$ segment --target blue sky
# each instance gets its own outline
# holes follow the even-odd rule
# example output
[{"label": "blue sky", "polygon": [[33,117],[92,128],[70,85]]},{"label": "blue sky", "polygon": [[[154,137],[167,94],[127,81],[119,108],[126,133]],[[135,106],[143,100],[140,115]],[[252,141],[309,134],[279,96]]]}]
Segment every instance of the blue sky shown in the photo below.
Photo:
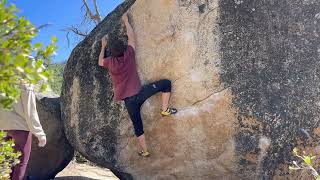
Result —
[{"label": "blue sky", "polygon": [[[66,36],[66,32],[62,31],[64,29],[72,25],[80,25],[82,21],[84,15],[84,11],[81,12],[82,0],[48,0],[50,1],[42,0],[9,0],[8,3],[14,3],[20,11],[18,14],[20,16],[25,16],[29,20],[36,26],[38,26],[49,23],[51,25],[45,28],[41,29],[38,35],[34,40],[34,42],[42,42],[45,46],[50,42],[51,36],[56,36],[58,40],[57,44],[58,46],[57,55],[53,58],[53,62],[62,62],[67,60],[72,50],[79,41],[79,38],[74,36],[70,36],[70,44],[68,48],[68,42]],[[104,17],[124,0],[97,0],[102,17]],[[87,0],[89,3],[93,0]],[[88,28],[93,28],[93,26]]]}]

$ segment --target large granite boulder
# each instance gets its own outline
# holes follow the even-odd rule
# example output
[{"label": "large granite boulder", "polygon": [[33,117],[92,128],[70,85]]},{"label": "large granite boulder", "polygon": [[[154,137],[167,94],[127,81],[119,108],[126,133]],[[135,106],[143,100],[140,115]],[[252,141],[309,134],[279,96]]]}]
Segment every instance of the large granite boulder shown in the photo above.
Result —
[{"label": "large granite boulder", "polygon": [[61,118],[60,103],[59,98],[50,98],[44,97],[37,100],[37,108],[40,120],[47,137],[47,142],[46,146],[42,148],[38,147],[38,142],[37,138],[33,137],[32,149],[27,172],[26,174],[34,179],[44,180],[45,179],[52,179],[69,164],[69,162],[73,159],[74,151],[73,147],[69,143],[64,132],[64,127]]},{"label": "large granite boulder", "polygon": [[[73,51],[68,61],[64,75],[64,84],[61,98],[62,110],[62,117],[65,123],[66,133],[70,143],[88,159],[110,169],[124,178],[149,179],[269,179],[286,175],[286,164],[290,161],[292,148],[307,138],[314,144],[318,143],[312,130],[319,126],[319,82],[318,61],[319,55],[320,1],[281,0],[258,1],[246,0],[140,0],[127,0],[104,19]],[[143,105],[142,113],[145,130],[152,156],[146,160],[137,156],[137,146],[130,121],[123,104],[113,102],[112,86],[107,71],[99,67],[97,63],[100,50],[100,40],[103,35],[109,34],[111,45],[114,38],[119,37],[125,40],[124,31],[120,23],[120,16],[130,7],[130,18],[137,35],[137,46],[136,56],[139,73],[144,84],[163,78],[171,79],[173,83],[173,93],[172,102],[180,111],[175,117],[159,117],[160,95],[154,96]]]}]

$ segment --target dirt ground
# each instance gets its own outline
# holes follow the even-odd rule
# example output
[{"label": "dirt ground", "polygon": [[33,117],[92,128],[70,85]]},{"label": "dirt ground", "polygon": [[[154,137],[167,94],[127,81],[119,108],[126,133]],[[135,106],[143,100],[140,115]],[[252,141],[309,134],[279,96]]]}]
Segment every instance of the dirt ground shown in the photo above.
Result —
[{"label": "dirt ground", "polygon": [[89,165],[87,164],[81,164],[77,163],[74,161],[72,161],[64,170],[57,175],[55,179],[58,180],[119,180],[111,171],[107,169]]}]

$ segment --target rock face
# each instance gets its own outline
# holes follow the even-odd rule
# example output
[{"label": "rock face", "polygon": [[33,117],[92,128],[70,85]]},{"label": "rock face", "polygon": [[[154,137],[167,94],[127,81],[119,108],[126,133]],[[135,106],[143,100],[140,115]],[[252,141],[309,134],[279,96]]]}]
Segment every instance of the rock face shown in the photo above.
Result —
[{"label": "rock face", "polygon": [[[74,147],[90,160],[110,169],[124,178],[147,179],[264,179],[287,175],[277,173],[290,159],[291,149],[306,138],[312,139],[318,136],[312,132],[319,126],[319,97],[319,75],[318,71],[319,45],[319,30],[320,16],[319,12],[320,2],[291,0],[276,1],[204,0],[142,0],[136,1],[128,0],[110,14],[73,50],[66,67],[62,96],[62,114],[65,124],[67,137]],[[106,70],[99,68],[97,62],[100,49],[100,39],[105,34],[109,34],[110,44],[116,37],[126,40],[119,20],[122,13],[131,6],[130,15],[137,37],[136,58],[141,80],[146,83],[165,78],[172,80],[173,84],[172,104],[180,110],[176,117],[159,117],[160,95],[150,98],[143,106],[142,113],[145,130],[152,156],[144,160],[136,155],[138,150],[131,124],[123,104],[112,102],[112,85]]]},{"label": "rock face", "polygon": [[45,97],[37,101],[37,108],[40,120],[44,130],[47,136],[47,145],[43,148],[38,148],[38,142],[37,138],[33,137],[32,149],[27,172],[26,174],[33,177],[37,179],[54,179],[55,175],[64,169],[69,163],[73,159],[74,151],[73,147],[68,142],[63,129],[64,129],[61,117],[60,105],[59,98],[47,98]]},{"label": "rock face", "polygon": [[[238,1],[238,5],[233,3],[237,1],[220,1],[220,6],[221,60],[222,75],[221,82],[230,87],[234,95],[233,103],[238,109],[238,121],[240,126],[235,136],[236,147],[240,165],[242,166],[243,178],[249,178],[251,170],[258,170],[258,178],[269,179],[278,173],[279,165],[288,161],[293,148],[308,139],[317,144],[318,136],[312,132],[319,126],[319,80],[320,26],[320,1],[311,1],[287,0],[279,1],[275,0],[265,1]],[[258,145],[261,135],[265,136],[270,140],[271,144],[264,157],[261,157]],[[259,161],[250,160],[249,156],[254,157]]]}]

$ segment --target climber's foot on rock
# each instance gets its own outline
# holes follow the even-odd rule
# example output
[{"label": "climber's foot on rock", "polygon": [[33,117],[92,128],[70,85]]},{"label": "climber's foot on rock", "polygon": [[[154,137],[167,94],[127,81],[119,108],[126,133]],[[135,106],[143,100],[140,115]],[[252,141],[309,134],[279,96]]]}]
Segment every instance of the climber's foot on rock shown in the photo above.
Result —
[{"label": "climber's foot on rock", "polygon": [[147,151],[143,151],[143,150],[139,152],[138,151],[138,155],[144,157],[149,157],[150,155],[151,154]]},{"label": "climber's foot on rock", "polygon": [[166,109],[168,110],[163,111],[162,110],[160,114],[163,116],[167,116],[172,115],[177,113],[177,109],[175,108],[170,107],[168,108]]}]

